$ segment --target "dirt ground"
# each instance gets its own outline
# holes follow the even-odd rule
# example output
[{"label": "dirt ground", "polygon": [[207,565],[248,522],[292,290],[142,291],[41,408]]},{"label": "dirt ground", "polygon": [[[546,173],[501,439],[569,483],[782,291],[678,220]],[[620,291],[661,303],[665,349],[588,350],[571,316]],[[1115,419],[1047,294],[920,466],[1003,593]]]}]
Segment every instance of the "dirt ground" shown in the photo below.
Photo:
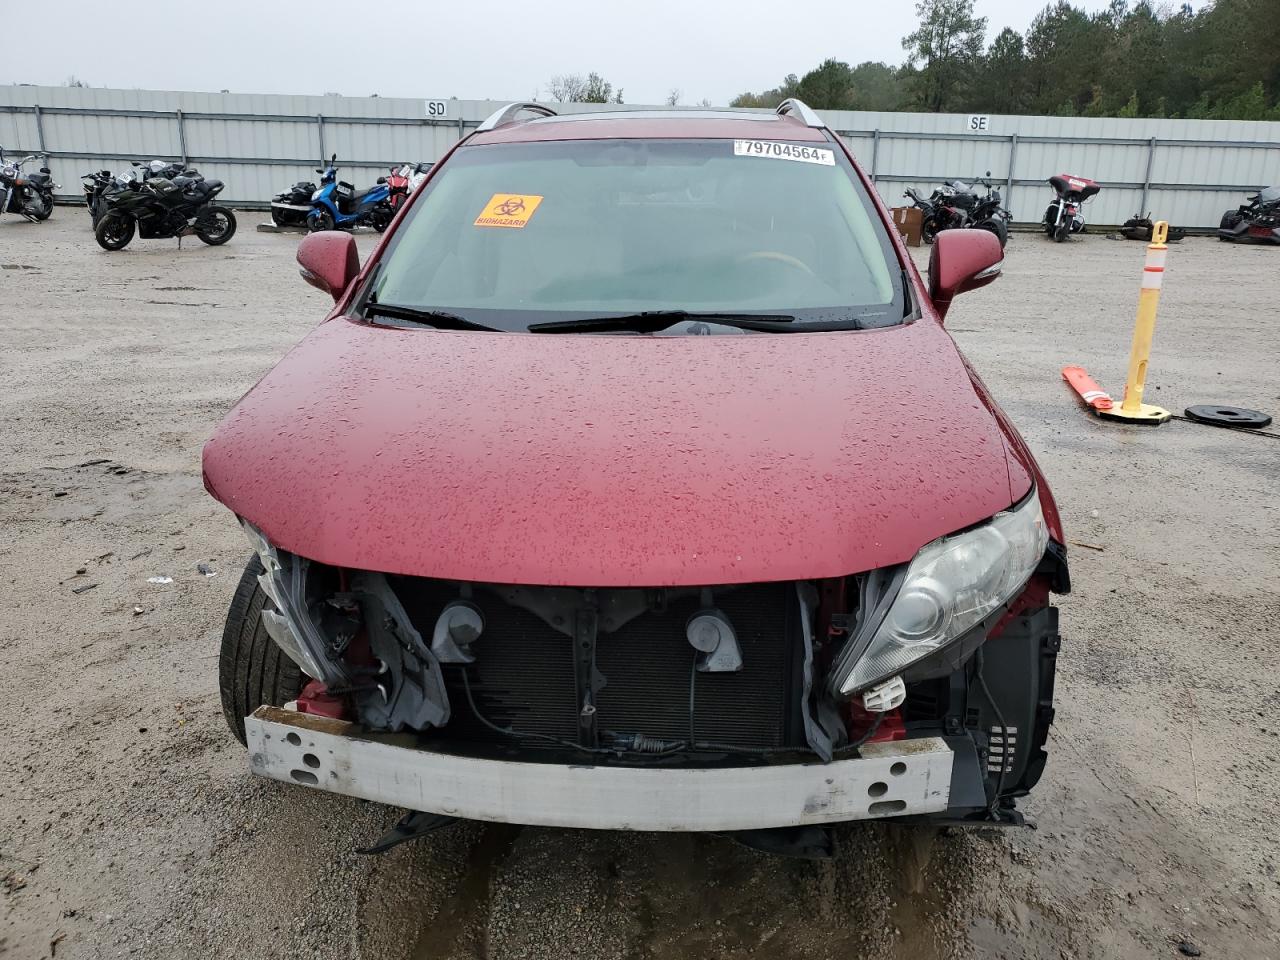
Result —
[{"label": "dirt ground", "polygon": [[[821,864],[767,858],[714,837],[612,834],[468,824],[375,859],[354,854],[400,816],[390,809],[253,778],[219,711],[215,660],[225,611],[248,548],[231,516],[201,489],[200,447],[224,412],[324,314],[327,298],[301,284],[293,262],[296,237],[255,234],[249,212],[228,247],[144,240],[115,255],[97,249],[84,210],[60,208],[46,225],[0,219],[0,722],[0,951],[5,957],[446,958],[1021,958],[1280,958],[1280,538],[1280,440],[1177,422],[1156,429],[1105,425],[1082,414],[1058,375],[1064,363],[1080,363],[1120,394],[1144,248],[1094,235],[1060,247],[1032,234],[1011,239],[1005,278],[955,305],[948,327],[1025,435],[1054,486],[1069,534],[1075,593],[1061,600],[1064,639],[1048,774],[1023,808],[1038,829],[940,833],[876,823],[844,830],[838,859]],[[1228,403],[1280,412],[1280,351],[1274,293],[1280,252],[1193,239],[1172,248],[1147,398],[1177,411],[1192,403]]]}]

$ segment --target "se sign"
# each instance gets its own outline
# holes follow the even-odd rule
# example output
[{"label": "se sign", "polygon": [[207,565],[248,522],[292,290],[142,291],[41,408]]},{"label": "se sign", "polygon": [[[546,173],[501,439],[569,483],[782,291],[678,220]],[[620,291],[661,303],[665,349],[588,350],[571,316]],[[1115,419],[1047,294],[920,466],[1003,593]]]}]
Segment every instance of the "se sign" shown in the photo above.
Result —
[{"label": "se sign", "polygon": [[426,115],[428,119],[446,119],[448,116],[448,106],[447,101],[441,100],[427,100],[425,103]]},{"label": "se sign", "polygon": [[989,132],[990,122],[990,117],[987,115],[969,115],[967,119],[967,132],[976,133],[984,133]]}]

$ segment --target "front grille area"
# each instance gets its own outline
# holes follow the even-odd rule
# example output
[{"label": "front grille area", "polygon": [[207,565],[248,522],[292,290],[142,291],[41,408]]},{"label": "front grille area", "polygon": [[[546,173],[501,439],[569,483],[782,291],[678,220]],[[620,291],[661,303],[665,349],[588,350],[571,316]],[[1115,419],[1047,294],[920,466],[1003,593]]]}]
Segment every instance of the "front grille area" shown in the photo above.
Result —
[{"label": "front grille area", "polygon": [[[445,732],[454,740],[512,745],[513,740],[487,727],[470,709],[461,677],[465,668],[478,709],[491,723],[525,733],[546,735],[577,742],[578,712],[572,640],[554,630],[537,616],[479,588],[473,598],[485,615],[485,630],[472,649],[477,661],[467,667],[443,665],[452,715]],[[715,604],[732,622],[742,651],[743,669],[735,673],[695,674],[693,724],[696,739],[746,748],[769,748],[804,742],[798,733],[799,666],[803,648],[795,586],[789,583],[747,585],[729,590],[716,590]],[[643,613],[613,633],[599,632],[595,665],[608,681],[597,696],[598,724],[603,743],[610,733],[687,741],[690,731],[690,682],[696,655],[686,638],[686,622],[700,607],[697,596],[674,598],[665,608]],[[441,607],[459,595],[455,584],[398,578],[395,589],[419,632],[428,640]],[[525,741],[521,747],[537,747],[537,741]]]}]

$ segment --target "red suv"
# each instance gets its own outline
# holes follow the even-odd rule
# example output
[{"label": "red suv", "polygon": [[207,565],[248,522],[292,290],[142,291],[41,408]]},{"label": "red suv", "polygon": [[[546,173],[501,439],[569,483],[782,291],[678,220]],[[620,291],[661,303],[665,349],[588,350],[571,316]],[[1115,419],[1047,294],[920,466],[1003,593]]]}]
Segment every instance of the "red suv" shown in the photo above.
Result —
[{"label": "red suv", "polygon": [[297,250],[305,280],[334,296],[335,310],[237,404],[203,450],[206,489],[237,515],[255,550],[232,603],[222,647],[221,686],[227,717],[261,775],[449,817],[590,828],[727,831],[777,844],[775,830],[891,816],[975,823],[1018,820],[1013,801],[1033,787],[1044,768],[1059,628],[1048,594],[1069,589],[1059,513],[1031,454],[942,326],[951,299],[998,276],[1003,251],[993,234],[974,230],[941,233],[921,279],[866,176],[839,138],[801,102],[786,101],[775,114],[673,111],[557,115],[534,103],[503,108],[438,162],[363,267],[349,234],[310,235]]}]

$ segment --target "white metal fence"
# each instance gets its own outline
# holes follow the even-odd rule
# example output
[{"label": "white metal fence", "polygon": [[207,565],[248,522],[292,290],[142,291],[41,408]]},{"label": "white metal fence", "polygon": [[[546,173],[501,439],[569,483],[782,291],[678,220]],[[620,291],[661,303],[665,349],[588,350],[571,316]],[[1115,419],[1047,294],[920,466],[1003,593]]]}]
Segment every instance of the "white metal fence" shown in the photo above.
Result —
[{"label": "white metal fence", "polygon": [[[76,195],[80,175],[93,169],[124,169],[132,159],[184,159],[227,184],[223,199],[241,205],[261,204],[296,180],[314,179],[313,167],[333,152],[359,186],[395,163],[436,159],[501,104],[493,101],[288,96],[22,86],[0,86],[0,145],[10,152],[46,152],[64,196]],[[926,191],[946,179],[972,179],[990,170],[1017,222],[1036,222],[1051,196],[1045,178],[1064,171],[1102,182],[1104,189],[1086,211],[1090,222],[1114,224],[1145,210],[1188,228],[1216,226],[1223,210],[1238,204],[1247,192],[1280,181],[1280,122],[991,116],[977,133],[964,115],[847,112],[829,111],[822,118],[847,140],[888,204],[898,205],[907,186]],[[561,112],[606,109],[604,105],[557,104]]]}]

